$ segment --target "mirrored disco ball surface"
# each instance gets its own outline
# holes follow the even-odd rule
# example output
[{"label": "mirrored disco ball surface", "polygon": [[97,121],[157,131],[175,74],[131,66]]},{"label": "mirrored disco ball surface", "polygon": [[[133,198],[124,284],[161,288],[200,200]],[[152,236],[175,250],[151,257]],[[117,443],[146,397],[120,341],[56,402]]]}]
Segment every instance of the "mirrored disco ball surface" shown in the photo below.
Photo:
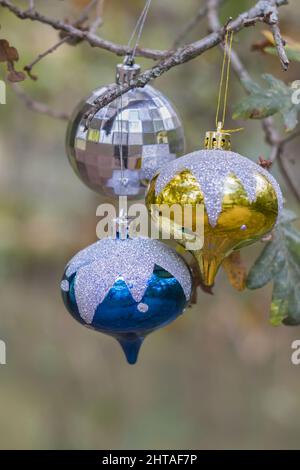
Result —
[{"label": "mirrored disco ball surface", "polygon": [[[122,109],[118,99],[98,111],[86,130],[86,113],[91,110],[91,106],[96,99],[107,90],[107,87],[97,89],[77,106],[70,121],[67,132],[66,143],[67,155],[74,170],[81,180],[89,187],[99,193],[110,197],[127,196],[132,199],[143,197],[148,182],[159,168],[184,153],[184,133],[180,119],[170,102],[158,91],[149,85],[145,87],[131,90],[122,96]],[[123,172],[121,170],[120,148],[122,144]]]}]

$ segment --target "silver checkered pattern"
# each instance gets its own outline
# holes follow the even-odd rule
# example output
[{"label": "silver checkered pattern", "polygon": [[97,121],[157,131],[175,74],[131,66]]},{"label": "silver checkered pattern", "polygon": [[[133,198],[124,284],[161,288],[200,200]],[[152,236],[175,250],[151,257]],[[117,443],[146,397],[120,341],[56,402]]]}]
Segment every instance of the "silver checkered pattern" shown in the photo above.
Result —
[{"label": "silver checkered pattern", "polygon": [[[122,111],[120,107],[120,99],[113,102],[96,113],[87,130],[85,128],[85,115],[90,110],[93,103],[107,88],[99,88],[77,106],[68,127],[66,142],[67,155],[73,168],[81,180],[92,189],[104,195],[114,197],[125,195],[131,198],[143,198],[148,181],[160,167],[184,153],[184,135],[181,121],[170,102],[158,91],[149,85],[145,87],[131,90],[122,96]],[[121,177],[120,144],[122,149],[124,168],[123,181]]]}]

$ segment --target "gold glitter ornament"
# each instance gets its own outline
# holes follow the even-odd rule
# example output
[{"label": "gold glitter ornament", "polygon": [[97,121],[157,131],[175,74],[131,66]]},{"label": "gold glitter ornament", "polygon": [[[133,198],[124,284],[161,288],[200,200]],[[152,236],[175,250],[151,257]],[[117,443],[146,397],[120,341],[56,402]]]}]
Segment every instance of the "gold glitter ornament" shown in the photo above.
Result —
[{"label": "gold glitter ornament", "polygon": [[[204,284],[208,286],[213,285],[216,274],[224,258],[229,255],[232,251],[253,243],[272,230],[276,222],[282,203],[282,199],[280,189],[273,177],[262,168],[246,158],[232,152],[219,150],[204,150],[190,154],[163,168],[151,181],[146,198],[146,204],[151,215],[153,222],[164,231],[170,226],[172,236],[177,238],[178,243],[185,247],[190,240],[193,233],[200,240],[203,232],[204,236],[202,248],[190,251],[196,259],[200,269]],[[160,210],[161,204],[170,207],[175,204],[180,205],[183,214],[187,206],[191,206],[192,220],[178,220],[172,216],[172,212],[168,213]],[[197,220],[196,205],[204,205],[204,227],[199,226],[201,221]]]},{"label": "gold glitter ornament", "polygon": [[[225,117],[229,77],[230,57],[232,42],[232,32],[227,32],[216,116],[216,130],[207,132],[204,144],[205,150],[200,150],[182,157],[162,167],[150,182],[146,198],[146,204],[154,223],[163,233],[169,229],[177,242],[193,254],[198,264],[204,285],[212,286],[221,263],[232,252],[257,241],[273,229],[282,208],[282,195],[276,180],[263,168],[245,157],[231,151],[230,134],[236,130],[223,130]],[[169,208],[177,204],[181,209],[182,218],[175,217],[174,212],[162,210],[163,206]],[[222,121],[218,120],[225,73],[226,73]],[[204,218],[201,226],[201,215],[197,208],[204,205]],[[192,237],[199,242],[199,247],[193,249]],[[185,217],[187,206],[191,209],[189,217]]]}]

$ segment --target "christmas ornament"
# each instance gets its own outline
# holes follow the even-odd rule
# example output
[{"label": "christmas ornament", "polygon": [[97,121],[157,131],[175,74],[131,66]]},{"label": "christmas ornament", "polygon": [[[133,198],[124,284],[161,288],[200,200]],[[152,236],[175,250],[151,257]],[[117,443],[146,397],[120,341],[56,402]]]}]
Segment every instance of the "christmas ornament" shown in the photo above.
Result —
[{"label": "christmas ornament", "polygon": [[[138,198],[144,196],[146,185],[157,169],[184,153],[184,134],[180,119],[172,105],[162,93],[147,84],[144,88],[138,88],[130,90],[118,99],[96,112],[90,121],[86,119],[87,113],[93,109],[93,104],[109,87],[104,87],[97,89],[77,106],[69,123],[66,138],[66,150],[71,165],[81,180],[92,189],[104,195],[114,197],[121,195],[131,198]],[[123,85],[137,78],[140,71],[140,66],[133,63],[132,57],[128,57],[123,64],[117,65],[117,84]]]},{"label": "christmas ornament", "polygon": [[[192,235],[201,238],[200,232],[194,233],[198,222],[196,209],[197,205],[204,205],[204,239],[202,248],[191,251],[198,263],[204,284],[208,286],[213,285],[216,274],[223,260],[233,251],[255,242],[272,230],[279,216],[282,206],[282,194],[276,181],[267,171],[247,158],[231,151],[230,136],[231,131],[222,130],[225,114],[229,73],[227,69],[227,81],[224,101],[223,122],[218,122],[217,131],[206,133],[205,149],[191,153],[163,167],[151,181],[146,198],[146,203],[154,222],[162,227],[163,232],[165,227],[171,226],[171,232],[177,239],[178,243],[186,247]],[[174,204],[180,205],[183,213],[186,205],[192,206],[192,220],[178,221],[158,208],[163,204],[170,207]],[[222,85],[225,66],[223,61],[220,91]],[[232,38],[231,34],[229,46],[229,57],[231,48]],[[217,112],[217,122],[220,104],[220,93]]]},{"label": "christmas ornament", "polygon": [[119,341],[130,365],[136,362],[140,347],[146,335],[168,324],[181,314],[186,306],[191,294],[192,281],[189,269],[181,257],[173,250],[159,241],[146,238],[105,238],[91,245],[78,253],[67,265],[61,283],[61,289],[64,302],[71,315],[82,324],[98,331],[112,336]]}]

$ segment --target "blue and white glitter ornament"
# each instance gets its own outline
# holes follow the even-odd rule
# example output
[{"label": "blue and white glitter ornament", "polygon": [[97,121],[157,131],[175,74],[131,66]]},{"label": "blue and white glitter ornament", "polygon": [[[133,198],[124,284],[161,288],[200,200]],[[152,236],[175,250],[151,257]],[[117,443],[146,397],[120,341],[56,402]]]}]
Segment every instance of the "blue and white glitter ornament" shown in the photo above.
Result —
[{"label": "blue and white glitter ornament", "polygon": [[181,314],[189,301],[192,285],[192,281],[190,271],[183,259],[172,249],[159,241],[146,238],[106,238],[93,244],[81,251],[70,261],[66,267],[61,284],[61,289],[64,302],[71,315],[82,324],[98,331],[112,336],[117,339],[122,347],[128,362],[133,365],[136,361],[140,347],[146,335],[168,324]]}]

